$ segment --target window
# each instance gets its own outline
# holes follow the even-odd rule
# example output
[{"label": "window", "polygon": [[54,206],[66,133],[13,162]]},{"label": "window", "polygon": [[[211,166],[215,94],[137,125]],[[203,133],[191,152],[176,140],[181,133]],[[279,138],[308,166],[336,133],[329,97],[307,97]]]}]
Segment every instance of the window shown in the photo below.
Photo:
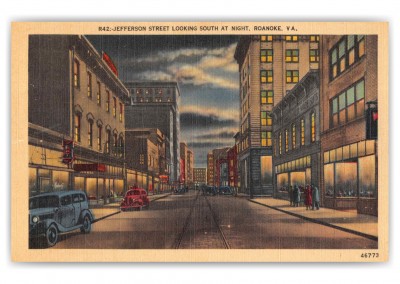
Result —
[{"label": "window", "polygon": [[289,63],[292,62],[299,62],[299,50],[297,49],[287,49],[285,52],[285,62]]},{"label": "window", "polygon": [[301,146],[304,146],[305,144],[305,123],[304,119],[301,119],[301,124],[300,122],[301,128],[301,138],[300,136],[301,142]]},{"label": "window", "polygon": [[298,41],[298,36],[285,36],[285,40],[290,42],[294,42]]},{"label": "window", "polygon": [[315,121],[315,113],[314,111],[311,115],[311,142],[315,142],[316,140],[316,136]]},{"label": "window", "polygon": [[114,138],[113,136],[114,140],[114,144],[113,142],[114,146],[114,153],[115,157],[117,155],[118,145],[118,137],[117,133],[114,133]]},{"label": "window", "polygon": [[89,120],[88,123],[89,123],[88,126],[88,144],[91,148],[93,145],[93,120]]},{"label": "window", "polygon": [[313,42],[319,42],[320,38],[320,36],[318,35],[311,35],[310,37],[310,41]]},{"label": "window", "polygon": [[273,40],[273,36],[271,35],[262,35],[261,38],[261,42],[269,42]]},{"label": "window", "polygon": [[272,124],[272,117],[269,112],[268,114],[266,111],[261,111],[261,125],[264,126],[271,126]]},{"label": "window", "polygon": [[74,72],[73,77],[74,83],[74,87],[79,88],[80,86],[80,64],[78,60],[74,60]]},{"label": "window", "polygon": [[111,137],[111,130],[107,129],[106,132],[106,153],[108,154],[110,153]]},{"label": "window", "polygon": [[98,150],[101,151],[102,149],[102,127],[100,124],[98,127],[98,137],[97,142]]},{"label": "window", "polygon": [[98,89],[97,94],[97,103],[100,107],[101,105],[101,84],[98,80],[97,85]]},{"label": "window", "polygon": [[297,70],[287,70],[286,73],[286,83],[297,83],[299,80],[299,71]]},{"label": "window", "polygon": [[90,98],[92,98],[92,74],[89,72],[87,72],[87,96]]},{"label": "window", "polygon": [[347,69],[355,63],[359,61],[365,53],[365,37],[362,35],[348,35],[343,37],[329,52],[330,58],[330,79],[332,80],[341,74]]},{"label": "window", "polygon": [[113,116],[116,117],[116,109],[117,101],[116,97],[113,97]]},{"label": "window", "polygon": [[289,138],[288,131],[286,128],[285,133],[285,152],[288,152],[289,150]]},{"label": "window", "polygon": [[311,49],[310,52],[309,56],[310,62],[319,62],[319,50],[317,49]]},{"label": "window", "polygon": [[81,115],[79,114],[75,114],[74,125],[74,137],[75,142],[80,142],[81,140]]},{"label": "window", "polygon": [[365,106],[365,102],[364,98],[365,94],[365,90],[364,79],[361,80],[336,96],[330,101],[331,109],[331,116],[330,121],[331,127],[335,127],[339,125],[347,122],[364,115]]},{"label": "window", "polygon": [[294,124],[292,124],[292,149],[295,149],[296,147],[296,125]]},{"label": "window", "polygon": [[261,73],[261,83],[272,83],[273,81],[273,71],[271,70],[262,70]]},{"label": "window", "polygon": [[280,131],[279,136],[279,155],[283,154],[282,153],[282,134]]},{"label": "window", "polygon": [[118,145],[119,143],[119,150],[118,152],[120,157],[123,157],[124,151],[123,152],[124,148],[124,141],[122,135],[120,135]]},{"label": "window", "polygon": [[107,97],[106,100],[107,98],[106,103],[106,111],[109,112],[110,110],[110,96],[111,98],[110,93],[110,92],[108,89],[106,92]]},{"label": "window", "polygon": [[266,62],[270,63],[268,62],[273,62],[273,50],[271,49],[262,49],[261,52],[260,57],[260,61],[264,63]]},{"label": "window", "polygon": [[273,104],[273,91],[271,90],[262,90],[261,93],[261,104]]},{"label": "window", "polygon": [[119,104],[120,108],[119,117],[119,121],[122,122],[123,116],[123,104],[121,103]]},{"label": "window", "polygon": [[272,132],[270,131],[262,131],[261,134],[261,146],[265,147],[266,146],[270,147],[271,145],[272,147]]},{"label": "window", "polygon": [[140,154],[139,157],[139,161],[140,165],[144,165],[144,154]]}]

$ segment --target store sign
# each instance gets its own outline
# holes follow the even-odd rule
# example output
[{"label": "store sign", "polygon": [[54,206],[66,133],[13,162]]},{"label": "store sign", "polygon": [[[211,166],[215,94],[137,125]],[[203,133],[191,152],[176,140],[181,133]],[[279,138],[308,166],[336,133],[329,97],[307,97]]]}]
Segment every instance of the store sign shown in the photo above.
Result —
[{"label": "store sign", "polygon": [[63,140],[62,147],[63,145],[63,150],[62,163],[67,164],[71,164],[74,159],[74,142],[71,140]]},{"label": "store sign", "polygon": [[84,171],[101,172],[106,172],[106,165],[104,164],[95,163],[91,164],[75,164],[74,166],[74,170],[80,172]]},{"label": "store sign", "polygon": [[102,56],[102,58],[112,71],[117,77],[118,75],[118,71],[114,63],[111,59],[109,55],[103,51]]}]

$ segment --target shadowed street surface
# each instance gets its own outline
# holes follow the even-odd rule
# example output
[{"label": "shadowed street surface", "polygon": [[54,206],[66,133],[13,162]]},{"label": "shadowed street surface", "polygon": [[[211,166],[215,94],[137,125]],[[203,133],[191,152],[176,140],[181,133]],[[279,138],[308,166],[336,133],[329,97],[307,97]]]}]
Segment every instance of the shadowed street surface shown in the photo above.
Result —
[{"label": "shadowed street surface", "polygon": [[246,199],[230,196],[204,196],[193,190],[183,195],[171,195],[165,198],[151,202],[149,209],[140,211],[123,212],[104,219],[93,224],[91,233],[86,235],[77,232],[60,236],[59,243],[52,249],[63,249],[67,248],[80,249],[216,249],[230,248],[235,249],[372,249],[377,248],[377,241],[372,240],[346,232],[311,222],[250,202]]}]

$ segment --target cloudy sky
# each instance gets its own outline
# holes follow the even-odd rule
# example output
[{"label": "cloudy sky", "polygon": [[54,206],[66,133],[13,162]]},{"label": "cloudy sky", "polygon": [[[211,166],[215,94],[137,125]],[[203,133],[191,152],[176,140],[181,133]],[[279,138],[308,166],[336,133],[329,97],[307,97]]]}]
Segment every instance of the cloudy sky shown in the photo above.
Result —
[{"label": "cloudy sky", "polygon": [[238,37],[234,36],[86,36],[99,52],[104,51],[110,55],[117,67],[122,81],[146,80],[178,81],[181,92],[180,118],[181,122],[181,141],[185,141],[195,153],[195,167],[206,167],[206,160],[207,152],[213,149],[233,145],[234,141],[233,136],[238,130],[239,110],[239,79],[238,66],[233,57]]}]

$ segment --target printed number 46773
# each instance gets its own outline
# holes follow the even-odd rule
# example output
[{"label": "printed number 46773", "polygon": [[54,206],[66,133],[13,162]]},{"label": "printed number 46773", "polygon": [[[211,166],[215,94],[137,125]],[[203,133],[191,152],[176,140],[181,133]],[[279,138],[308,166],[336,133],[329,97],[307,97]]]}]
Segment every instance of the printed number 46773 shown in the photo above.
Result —
[{"label": "printed number 46773", "polygon": [[361,258],[377,258],[379,257],[379,253],[362,253],[361,256]]}]

